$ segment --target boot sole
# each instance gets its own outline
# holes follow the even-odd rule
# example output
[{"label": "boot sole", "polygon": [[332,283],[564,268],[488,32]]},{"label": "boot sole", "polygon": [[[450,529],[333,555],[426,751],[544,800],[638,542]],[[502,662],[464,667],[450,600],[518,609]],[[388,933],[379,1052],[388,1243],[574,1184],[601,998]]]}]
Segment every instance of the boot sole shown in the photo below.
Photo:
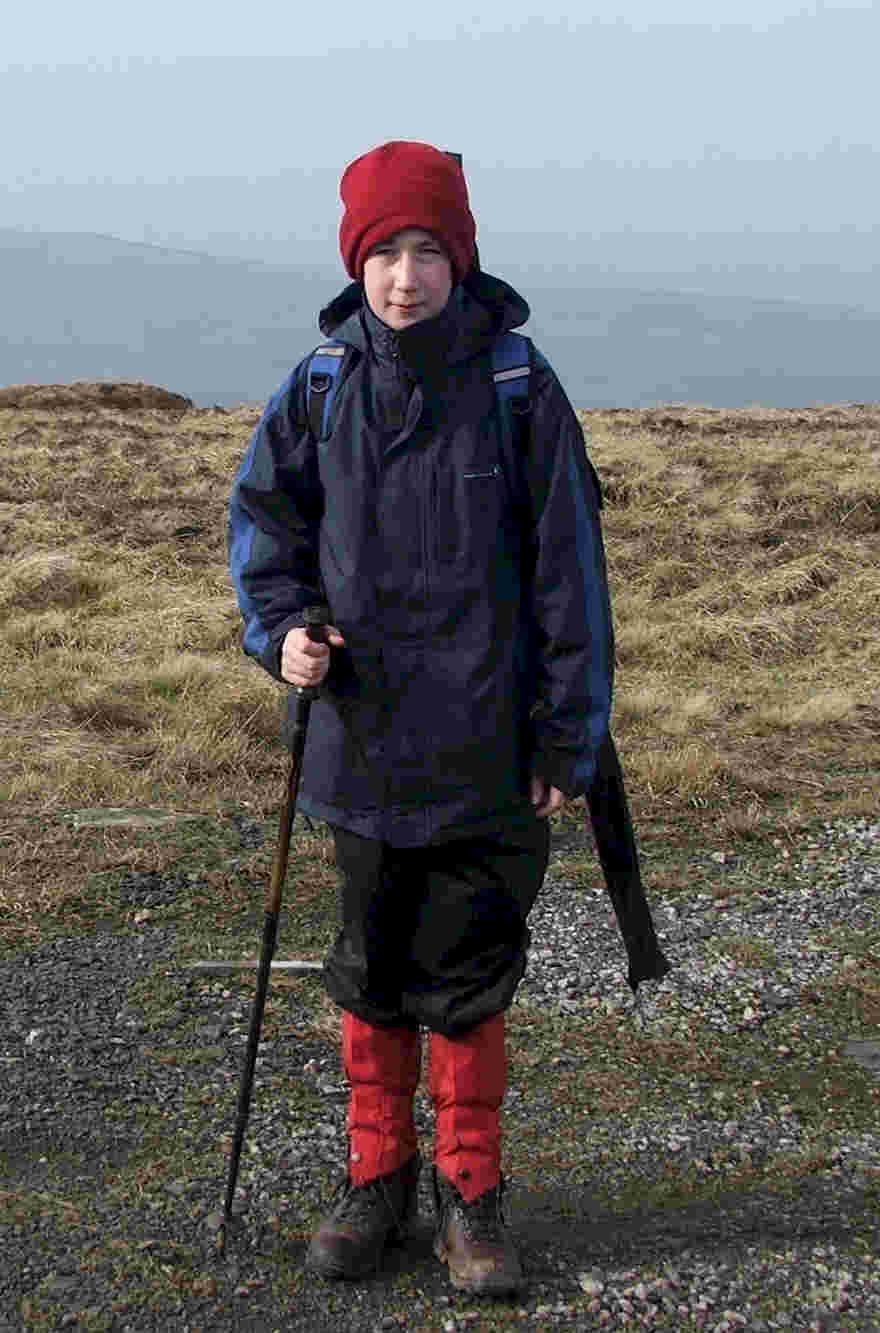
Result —
[{"label": "boot sole", "polygon": [[384,1248],[373,1262],[356,1269],[351,1269],[307,1255],[305,1267],[312,1273],[330,1281],[357,1281],[374,1275],[380,1271]]},{"label": "boot sole", "polygon": [[411,1220],[406,1218],[404,1225],[391,1231],[375,1254],[369,1256],[369,1260],[354,1268],[348,1268],[339,1263],[315,1254],[310,1250],[306,1253],[305,1266],[312,1273],[332,1281],[358,1280],[376,1275],[381,1269],[384,1256],[388,1249],[404,1246],[417,1223],[417,1216]]}]

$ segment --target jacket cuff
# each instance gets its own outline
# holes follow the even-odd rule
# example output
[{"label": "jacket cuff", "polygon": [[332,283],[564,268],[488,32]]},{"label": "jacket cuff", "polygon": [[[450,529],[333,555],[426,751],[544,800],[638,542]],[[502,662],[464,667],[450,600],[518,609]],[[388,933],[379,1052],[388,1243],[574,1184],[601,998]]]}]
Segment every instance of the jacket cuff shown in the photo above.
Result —
[{"label": "jacket cuff", "polygon": [[595,773],[595,761],[590,766],[590,771],[585,771],[582,762],[557,750],[543,746],[538,738],[531,762],[531,771],[542,778],[560,791],[570,800],[583,795],[592,784]]},{"label": "jacket cuff", "polygon": [[281,655],[284,639],[289,631],[294,628],[302,627],[305,623],[303,613],[293,613],[272,630],[269,636],[269,643],[262,660],[264,666],[274,678],[284,684],[289,684],[283,678],[281,672]]}]

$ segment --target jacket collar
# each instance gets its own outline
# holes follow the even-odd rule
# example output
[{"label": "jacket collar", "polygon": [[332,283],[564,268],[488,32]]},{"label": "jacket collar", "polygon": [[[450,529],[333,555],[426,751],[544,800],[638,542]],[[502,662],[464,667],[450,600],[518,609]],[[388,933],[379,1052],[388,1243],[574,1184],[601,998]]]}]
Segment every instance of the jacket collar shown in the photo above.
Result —
[{"label": "jacket collar", "polygon": [[458,308],[452,296],[442,311],[403,330],[394,330],[377,317],[364,299],[362,308],[361,321],[370,343],[373,354],[379,363],[402,364],[418,379],[430,374],[432,370],[447,365],[458,335]]}]

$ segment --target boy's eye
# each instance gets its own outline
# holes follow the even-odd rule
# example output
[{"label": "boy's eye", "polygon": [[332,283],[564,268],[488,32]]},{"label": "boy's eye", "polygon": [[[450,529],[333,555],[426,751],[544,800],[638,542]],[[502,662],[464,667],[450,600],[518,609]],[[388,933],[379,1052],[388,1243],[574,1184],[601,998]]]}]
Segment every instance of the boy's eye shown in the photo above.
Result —
[{"label": "boy's eye", "polygon": [[[370,257],[381,258],[387,262],[392,263],[397,260],[401,252],[391,243],[380,243],[370,250]],[[417,246],[411,253],[418,259],[434,260],[443,256],[444,252],[440,246],[435,243],[425,243]]]}]

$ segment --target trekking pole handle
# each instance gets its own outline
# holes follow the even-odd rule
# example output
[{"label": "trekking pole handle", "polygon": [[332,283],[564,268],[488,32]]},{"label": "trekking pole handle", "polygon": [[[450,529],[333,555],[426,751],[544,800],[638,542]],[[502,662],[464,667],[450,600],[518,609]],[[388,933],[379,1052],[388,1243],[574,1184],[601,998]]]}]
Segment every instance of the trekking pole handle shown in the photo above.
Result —
[{"label": "trekking pole handle", "polygon": [[[327,643],[327,627],[330,616],[330,608],[326,605],[320,604],[305,608],[303,614],[303,621],[308,637],[312,642],[321,643]],[[300,700],[312,701],[317,698],[320,692],[320,686],[294,686],[296,693]]]}]

